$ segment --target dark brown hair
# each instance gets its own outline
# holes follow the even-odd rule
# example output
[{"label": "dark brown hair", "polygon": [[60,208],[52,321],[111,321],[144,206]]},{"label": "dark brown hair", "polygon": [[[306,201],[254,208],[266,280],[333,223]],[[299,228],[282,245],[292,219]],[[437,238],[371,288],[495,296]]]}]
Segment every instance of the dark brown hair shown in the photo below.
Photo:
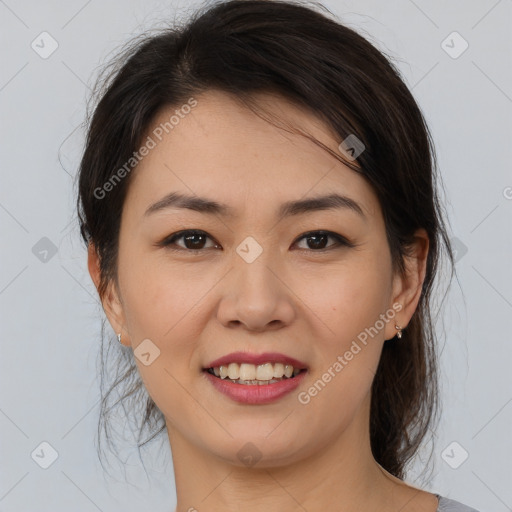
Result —
[{"label": "dark brown hair", "polygon": [[[95,194],[133,155],[146,135],[153,119],[165,107],[177,107],[203,92],[214,89],[226,92],[255,110],[254,98],[259,92],[276,94],[312,112],[337,134],[340,142],[353,133],[364,143],[365,151],[353,162],[326,148],[334,156],[364,177],[378,196],[385,222],[387,236],[395,272],[404,272],[404,260],[417,228],[425,228],[430,240],[425,279],[419,304],[400,341],[386,341],[372,386],[370,429],[371,447],[376,461],[393,475],[403,479],[406,465],[417,451],[437,417],[438,399],[436,340],[432,310],[432,290],[443,247],[454,271],[454,260],[437,190],[437,168],[432,139],[420,109],[391,60],[357,32],[334,19],[323,6],[305,5],[289,1],[233,0],[211,4],[195,12],[186,24],[135,39],[108,70],[106,79],[98,82],[99,101],[89,117],[87,139],[79,171],[78,215],[83,239],[94,244],[100,259],[101,281],[99,292],[101,297],[110,281],[115,282],[121,212],[133,171],[113,187],[105,201]],[[109,438],[109,415],[114,407],[130,399],[143,406],[138,442],[145,426],[152,434],[140,447],[165,429],[162,413],[147,394],[138,375],[131,350],[110,339],[120,358],[102,376],[102,407],[99,426]],[[119,386],[119,400],[109,407],[110,396]],[[103,393],[105,376],[114,381],[107,393]]]}]

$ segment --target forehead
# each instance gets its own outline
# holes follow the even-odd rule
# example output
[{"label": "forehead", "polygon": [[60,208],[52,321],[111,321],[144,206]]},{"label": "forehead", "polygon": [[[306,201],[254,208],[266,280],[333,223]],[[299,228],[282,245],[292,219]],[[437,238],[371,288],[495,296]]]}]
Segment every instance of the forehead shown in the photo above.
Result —
[{"label": "forehead", "polygon": [[228,94],[217,91],[209,91],[194,97],[196,102],[194,108],[180,108],[180,104],[162,109],[153,120],[143,140],[152,139],[154,146],[139,163],[134,172],[126,201],[137,201],[139,209],[149,205],[172,191],[213,198],[220,203],[229,204],[233,212],[242,215],[248,203],[262,206],[335,192],[351,197],[360,204],[366,215],[373,216],[379,208],[377,199],[370,186],[362,176],[346,166],[308,138],[289,131],[293,129],[302,130],[337,153],[339,142],[332,130],[311,113],[280,97],[264,94],[255,97],[264,114],[273,118],[272,122],[262,118]]}]

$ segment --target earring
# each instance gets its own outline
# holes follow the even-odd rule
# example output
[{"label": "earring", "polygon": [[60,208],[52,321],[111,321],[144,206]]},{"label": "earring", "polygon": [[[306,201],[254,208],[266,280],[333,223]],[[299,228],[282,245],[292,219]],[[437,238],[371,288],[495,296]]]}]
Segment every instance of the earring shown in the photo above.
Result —
[{"label": "earring", "polygon": [[395,327],[397,330],[398,331],[396,335],[399,339],[402,338],[402,329],[399,325],[395,325]]},{"label": "earring", "polygon": [[121,342],[121,333],[118,333],[117,335],[117,339],[120,344]]}]

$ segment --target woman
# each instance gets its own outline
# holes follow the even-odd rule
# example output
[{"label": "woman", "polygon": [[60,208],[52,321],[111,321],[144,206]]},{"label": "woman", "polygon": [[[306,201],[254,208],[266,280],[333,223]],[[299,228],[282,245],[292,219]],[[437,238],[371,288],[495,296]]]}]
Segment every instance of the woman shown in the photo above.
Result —
[{"label": "woman", "polygon": [[78,205],[82,235],[88,246],[88,265],[109,322],[122,345],[129,347],[132,365],[123,378],[138,377],[125,398],[144,388],[148,394],[143,427],[161,418],[172,450],[178,510],[317,511],[333,510],[430,512],[475,510],[404,482],[405,469],[436,419],[437,395],[435,341],[430,308],[431,295],[443,248],[453,266],[453,257],[436,189],[435,158],[430,134],[418,106],[392,64],[363,37],[324,14],[296,3],[256,0],[221,2],[196,14],[187,25],[136,41],[106,82],[90,121],[87,141],[80,168]]}]

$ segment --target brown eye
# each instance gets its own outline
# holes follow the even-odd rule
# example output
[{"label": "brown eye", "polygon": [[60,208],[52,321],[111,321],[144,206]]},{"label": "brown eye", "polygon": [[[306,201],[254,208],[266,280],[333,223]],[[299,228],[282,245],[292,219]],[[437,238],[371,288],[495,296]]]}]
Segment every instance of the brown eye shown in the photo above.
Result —
[{"label": "brown eye", "polygon": [[[305,240],[308,246],[306,249],[310,249],[314,251],[319,251],[341,246],[352,246],[346,239],[339,235],[335,233],[327,231],[313,231],[308,233],[307,233],[299,238],[298,241]],[[327,243],[329,238],[335,239],[335,243],[328,246]]]},{"label": "brown eye", "polygon": [[[216,247],[220,247],[208,234],[203,231],[197,230],[184,230],[171,235],[157,245],[168,248],[171,250],[199,252]],[[320,252],[342,246],[353,247],[353,244],[340,235],[329,231],[312,231],[301,236],[295,243],[305,240],[308,247],[299,248],[302,250],[308,250],[314,252]],[[206,245],[208,240],[213,241],[210,246]],[[334,243],[328,244],[329,239],[334,240]],[[176,243],[182,239],[182,243]]]},{"label": "brown eye", "polygon": [[[174,234],[164,240],[159,245],[173,249],[175,248],[170,246],[176,246],[178,251],[179,250],[199,251],[216,246],[216,243],[209,247],[205,247],[208,239],[212,240],[205,232],[196,230],[186,230]],[[177,241],[183,239],[183,245],[176,244]]]}]

